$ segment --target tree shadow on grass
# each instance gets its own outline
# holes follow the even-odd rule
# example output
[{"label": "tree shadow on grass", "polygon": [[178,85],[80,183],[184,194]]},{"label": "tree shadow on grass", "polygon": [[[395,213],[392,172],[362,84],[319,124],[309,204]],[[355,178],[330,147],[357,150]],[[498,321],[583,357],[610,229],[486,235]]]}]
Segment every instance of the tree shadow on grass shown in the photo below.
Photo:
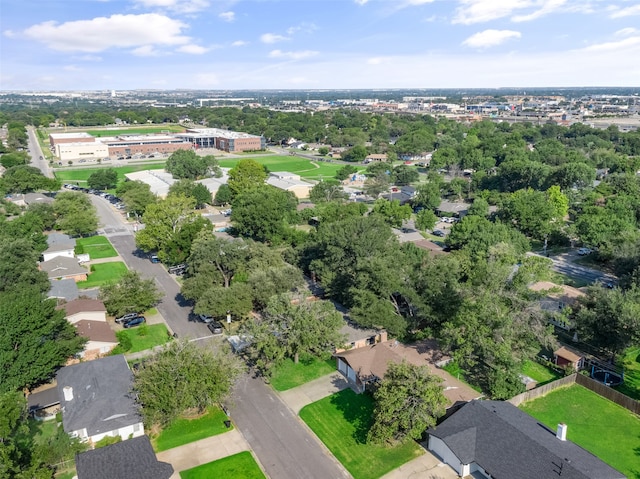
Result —
[{"label": "tree shadow on grass", "polygon": [[331,396],[331,402],[338,410],[342,415],[345,420],[355,428],[353,435],[354,440],[359,444],[365,444],[367,441],[367,435],[372,425],[372,421],[374,406],[374,401],[369,393],[357,394],[350,389],[346,389]]}]

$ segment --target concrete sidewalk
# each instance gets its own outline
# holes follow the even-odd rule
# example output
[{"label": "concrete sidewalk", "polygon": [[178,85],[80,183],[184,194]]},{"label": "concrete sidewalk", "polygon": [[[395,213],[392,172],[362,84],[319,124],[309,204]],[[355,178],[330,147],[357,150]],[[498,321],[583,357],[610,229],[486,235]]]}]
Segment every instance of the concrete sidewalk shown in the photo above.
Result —
[{"label": "concrete sidewalk", "polygon": [[347,382],[343,375],[337,371],[300,386],[281,392],[277,393],[289,408],[297,415],[301,409],[305,406],[349,387]]},{"label": "concrete sidewalk", "polygon": [[250,450],[250,448],[243,436],[236,428],[228,432],[207,438],[161,452],[157,454],[158,460],[172,464],[175,472],[170,479],[180,479],[179,472],[226,457],[231,455]]},{"label": "concrete sidewalk", "polygon": [[459,477],[451,467],[441,461],[434,455],[426,449],[426,444],[421,444],[425,450],[424,454],[406,463],[381,477],[380,479],[458,479]]}]

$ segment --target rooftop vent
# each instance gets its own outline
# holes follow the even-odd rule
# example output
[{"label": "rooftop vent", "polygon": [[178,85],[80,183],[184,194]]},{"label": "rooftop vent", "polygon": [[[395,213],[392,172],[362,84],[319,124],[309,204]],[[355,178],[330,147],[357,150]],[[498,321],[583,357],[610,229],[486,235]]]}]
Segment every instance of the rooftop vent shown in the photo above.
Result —
[{"label": "rooftop vent", "polygon": [[65,401],[69,401],[73,400],[73,388],[69,386],[65,386],[63,389],[63,392]]},{"label": "rooftop vent", "polygon": [[563,423],[559,423],[561,424],[558,424],[556,436],[559,440],[564,441],[566,441],[566,438],[568,426]]}]

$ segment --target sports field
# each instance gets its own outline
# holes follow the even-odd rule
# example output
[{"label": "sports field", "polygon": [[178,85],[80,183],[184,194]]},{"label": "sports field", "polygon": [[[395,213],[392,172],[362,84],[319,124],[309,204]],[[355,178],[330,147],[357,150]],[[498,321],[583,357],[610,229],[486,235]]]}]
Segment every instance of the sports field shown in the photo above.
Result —
[{"label": "sports field", "polygon": [[[317,180],[333,178],[338,170],[345,165],[335,163],[331,163],[324,161],[313,161],[308,159],[291,156],[286,156],[274,156],[256,157],[250,158],[267,167],[270,172],[285,171],[297,174],[306,179],[313,180]],[[233,168],[241,159],[219,159],[220,166],[227,168]]]},{"label": "sports field", "polygon": [[[77,183],[81,186],[86,186],[86,182],[90,175],[103,168],[84,168],[80,169],[60,169],[55,171],[56,178],[60,179],[62,183]],[[118,181],[123,181],[125,173],[128,173],[145,170],[162,169],[164,168],[164,162],[162,163],[148,163],[128,166],[116,167],[112,167],[118,173]]]},{"label": "sports field", "polygon": [[155,134],[171,132],[172,133],[181,133],[186,130],[180,126],[167,125],[165,126],[148,127],[116,128],[111,128],[88,130],[83,130],[87,133],[95,137],[106,137],[122,135],[136,135]]}]

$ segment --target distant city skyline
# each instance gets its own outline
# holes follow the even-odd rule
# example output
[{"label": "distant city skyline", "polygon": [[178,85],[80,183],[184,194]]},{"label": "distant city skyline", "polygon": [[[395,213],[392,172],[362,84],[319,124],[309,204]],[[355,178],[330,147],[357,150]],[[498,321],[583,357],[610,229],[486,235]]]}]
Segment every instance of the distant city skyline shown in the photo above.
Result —
[{"label": "distant city skyline", "polygon": [[294,0],[3,0],[0,15],[0,90],[251,89],[486,88],[519,87],[640,86],[640,0]]}]

